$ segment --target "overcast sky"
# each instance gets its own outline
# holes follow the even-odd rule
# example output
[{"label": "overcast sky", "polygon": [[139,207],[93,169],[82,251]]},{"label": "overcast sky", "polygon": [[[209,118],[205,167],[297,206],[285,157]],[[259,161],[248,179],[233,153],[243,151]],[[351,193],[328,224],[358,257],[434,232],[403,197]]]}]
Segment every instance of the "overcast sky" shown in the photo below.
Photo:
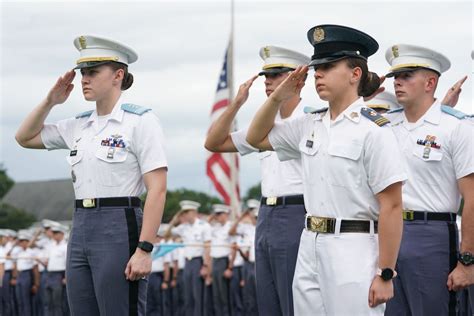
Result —
[{"label": "overcast sky", "polygon": [[[57,77],[73,67],[79,55],[72,43],[77,35],[94,34],[118,40],[134,48],[139,54],[138,62],[129,67],[136,81],[126,95],[133,102],[153,109],[162,122],[166,138],[169,167],[169,188],[189,188],[215,194],[205,173],[206,151],[203,146],[218,77],[230,31],[230,1],[185,1],[121,2],[109,1],[1,2],[1,22],[0,161],[15,181],[24,181],[69,178],[70,171],[65,159],[66,151],[38,151],[22,149],[14,140],[14,134],[25,115],[44,98]],[[457,109],[473,114],[473,73],[471,55],[473,39],[473,1],[429,1],[407,2],[319,1],[313,0],[304,2],[288,1],[235,1],[235,87],[260,70],[262,63],[258,55],[259,48],[266,45],[275,45],[294,49],[311,56],[313,51],[305,36],[308,29],[319,24],[342,24],[362,30],[373,36],[379,43],[380,50],[369,59],[369,68],[380,74],[385,74],[389,67],[384,58],[385,50],[393,44],[404,43],[430,47],[443,53],[451,60],[452,68],[442,76],[437,95],[441,98],[450,86],[464,75],[469,75]],[[53,122],[93,108],[95,104],[84,101],[80,89],[76,88],[66,103],[55,108],[46,121]],[[238,115],[239,126],[247,125],[256,109],[266,100],[261,77],[255,82],[247,103]],[[260,181],[259,161],[255,154],[241,158],[241,192]],[[310,77],[303,91],[303,103],[319,107],[325,104],[317,98],[314,88],[314,79]],[[392,90],[392,80],[386,80],[387,90]],[[80,87],[80,76],[76,76],[75,85]]]}]

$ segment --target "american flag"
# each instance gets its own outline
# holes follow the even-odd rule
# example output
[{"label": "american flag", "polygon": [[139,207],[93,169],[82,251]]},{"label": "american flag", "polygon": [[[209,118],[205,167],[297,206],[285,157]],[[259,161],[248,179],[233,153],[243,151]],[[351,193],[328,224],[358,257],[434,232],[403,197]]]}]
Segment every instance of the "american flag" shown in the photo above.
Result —
[{"label": "american flag", "polygon": [[[231,206],[234,214],[240,212],[240,193],[238,177],[239,177],[239,158],[237,153],[210,153],[207,162],[207,174],[213,183],[215,188],[222,197],[225,203]],[[223,65],[218,82],[215,101],[212,108],[211,115],[211,124],[215,122],[229,104],[232,97],[232,39],[227,48]],[[231,130],[235,130],[236,122],[234,121]]]}]

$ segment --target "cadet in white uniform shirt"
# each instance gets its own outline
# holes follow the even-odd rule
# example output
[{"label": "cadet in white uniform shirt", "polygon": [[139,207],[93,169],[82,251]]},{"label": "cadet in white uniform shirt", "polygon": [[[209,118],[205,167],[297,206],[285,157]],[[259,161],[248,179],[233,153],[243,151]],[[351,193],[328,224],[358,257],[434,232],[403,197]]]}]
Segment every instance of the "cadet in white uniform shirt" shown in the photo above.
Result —
[{"label": "cadet in white uniform shirt", "polygon": [[[301,164],[300,160],[280,162],[275,153],[267,151],[258,154],[261,161],[261,172],[262,204],[257,225],[256,238],[256,267],[258,306],[261,315],[293,315],[293,302],[291,286],[295,267],[300,235],[303,228],[303,222],[305,214],[303,192]],[[237,96],[212,126],[208,134],[205,145],[208,150],[215,152],[238,152],[243,155],[259,151],[245,141],[247,129],[243,129],[231,133],[232,123],[239,109],[246,101],[249,95],[249,89],[257,76],[256,75],[240,86]],[[269,97],[278,86],[296,66],[308,64],[310,60],[306,55],[287,49],[275,46],[265,46],[260,49],[260,56],[264,61],[263,70],[258,74],[265,77],[265,94]],[[284,103],[277,115],[277,120],[284,120],[303,115],[303,106],[299,94]]]},{"label": "cadet in white uniform shirt", "polygon": [[13,274],[16,275],[16,279],[15,292],[18,305],[18,311],[19,315],[31,316],[34,312],[33,305],[33,296],[38,292],[40,279],[37,264],[35,261],[36,252],[32,249],[27,247],[28,245],[33,236],[32,236],[26,232],[19,232],[18,237],[19,242],[11,254],[12,257],[16,258],[16,261]]},{"label": "cadet in white uniform shirt", "polygon": [[303,86],[308,67],[299,67],[280,85],[254,117],[247,136],[249,143],[264,150],[274,149],[282,160],[302,158],[305,205],[308,213],[301,239],[293,286],[295,315],[383,315],[385,302],[393,296],[392,280],[402,232],[401,188],[406,176],[400,162],[400,154],[396,146],[396,140],[385,119],[366,107],[361,97],[372,95],[381,83],[376,75],[368,72],[367,58],[378,50],[378,44],[372,37],[358,30],[338,25],[320,25],[308,30],[308,39],[315,49],[310,66],[315,68],[314,74],[316,90],[321,99],[328,101],[329,109],[319,111],[288,121],[274,123],[273,119],[283,101],[294,96]]},{"label": "cadet in white uniform shirt", "polygon": [[[161,220],[166,194],[167,163],[163,146],[164,138],[158,119],[149,109],[125,102],[121,93],[132,85],[133,77],[128,71],[128,66],[139,58],[134,50],[118,42],[100,37],[86,35],[77,37],[73,42],[80,54],[75,69],[80,69],[82,90],[85,100],[95,102],[95,109],[80,114],[73,118],[60,121],[55,124],[45,124],[45,119],[53,108],[67,100],[73,88],[74,70],[69,71],[57,81],[46,97],[26,118],[15,135],[19,144],[26,148],[49,149],[69,149],[67,160],[71,167],[71,175],[76,197],[72,231],[69,242],[66,274],[69,301],[72,315],[127,314],[144,314],[146,301],[146,276],[150,273],[153,244],[148,241],[155,237]],[[147,198],[143,211],[139,197],[147,188]]]},{"label": "cadet in white uniform shirt", "polygon": [[[15,287],[11,283],[13,279],[14,260],[6,259],[4,263],[4,273],[2,281],[2,294],[1,298],[2,302],[2,315],[7,316],[16,315],[15,291]],[[5,235],[4,239],[5,239],[3,248],[4,250],[5,256],[11,255],[11,253],[15,244],[14,238],[16,238],[16,232],[12,230],[6,229],[4,231]]]},{"label": "cadet in white uniform shirt", "polygon": [[[204,280],[209,276],[210,262],[209,247],[202,247],[209,244],[211,240],[210,225],[205,221],[198,218],[198,214],[199,203],[192,201],[185,200],[180,202],[180,210],[174,217],[170,223],[169,231],[164,236],[168,236],[170,231],[174,235],[180,236],[185,244],[191,244],[195,246],[185,247],[185,253],[186,261],[184,269],[185,305],[185,315],[190,316],[198,316],[203,315],[204,309]],[[178,222],[178,218],[183,221],[179,226],[174,227]]]},{"label": "cadet in white uniform shirt", "polygon": [[67,229],[63,226],[59,224],[57,225],[52,225],[50,228],[53,235],[53,239],[46,251],[47,255],[46,266],[47,268],[46,275],[43,286],[45,290],[43,298],[44,303],[47,307],[45,311],[45,315],[59,316],[64,315],[65,311],[63,310],[64,304],[63,299],[64,295],[64,291],[67,249],[67,243],[64,237]]},{"label": "cadet in white uniform shirt", "polygon": [[[388,48],[385,57],[392,67],[386,77],[394,77],[394,88],[398,101],[404,107],[388,114],[407,168],[408,180],[403,189],[404,224],[403,235],[397,266],[399,277],[394,281],[395,289],[395,298],[387,304],[387,315],[456,315],[456,291],[468,286],[474,272],[474,229],[474,128],[467,123],[465,114],[441,104],[434,96],[440,75],[450,68],[450,62],[445,56],[431,49],[407,44],[399,44]],[[464,200],[461,252],[458,263],[458,237],[456,222],[456,216],[462,196]]]},{"label": "cadet in white uniform shirt", "polygon": [[230,280],[223,274],[229,267],[229,258],[231,251],[231,236],[229,235],[229,231],[231,224],[228,220],[230,210],[229,206],[221,204],[214,204],[212,207],[212,214],[209,220],[211,224],[211,244],[210,255],[212,259],[212,281],[213,309],[215,315],[231,315],[230,304]]}]

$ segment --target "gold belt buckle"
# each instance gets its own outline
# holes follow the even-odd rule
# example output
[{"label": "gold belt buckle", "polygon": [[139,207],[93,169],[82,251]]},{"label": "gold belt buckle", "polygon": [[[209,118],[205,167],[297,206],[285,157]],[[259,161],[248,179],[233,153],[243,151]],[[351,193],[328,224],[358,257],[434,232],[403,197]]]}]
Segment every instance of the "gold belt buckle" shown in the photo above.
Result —
[{"label": "gold belt buckle", "polygon": [[84,208],[91,208],[95,207],[95,199],[83,199],[82,203]]},{"label": "gold belt buckle", "polygon": [[406,210],[402,212],[403,216],[403,220],[407,220],[410,221],[414,220],[414,211],[410,210]]},{"label": "gold belt buckle", "polygon": [[310,216],[309,219],[310,219],[309,226],[310,227],[308,227],[310,231],[322,233],[327,233],[328,231],[328,222],[329,218],[322,217]]},{"label": "gold belt buckle", "polygon": [[265,204],[269,206],[272,206],[277,204],[277,197],[268,197],[266,200]]}]

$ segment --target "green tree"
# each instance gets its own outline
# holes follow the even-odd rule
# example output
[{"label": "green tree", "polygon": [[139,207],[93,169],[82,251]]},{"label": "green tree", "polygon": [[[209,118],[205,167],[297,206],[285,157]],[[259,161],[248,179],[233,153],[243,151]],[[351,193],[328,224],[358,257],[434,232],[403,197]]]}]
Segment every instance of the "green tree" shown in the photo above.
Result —
[{"label": "green tree", "polygon": [[[208,194],[192,190],[186,189],[178,189],[176,190],[168,190],[166,196],[166,200],[162,222],[164,223],[168,223],[180,208],[179,203],[182,200],[192,200],[200,203],[201,207],[199,208],[199,212],[202,213],[209,214],[211,211],[212,204],[223,203],[220,199],[208,195]],[[142,197],[142,201],[146,199],[146,195]]]},{"label": "green tree", "polygon": [[261,198],[261,183],[258,183],[247,190],[247,192],[244,198],[243,197],[244,201],[245,201],[249,199],[255,199],[260,200]]},{"label": "green tree", "polygon": [[13,186],[14,182],[7,174],[6,169],[2,166],[4,165],[0,164],[0,199],[4,197],[5,195],[10,189]]},{"label": "green tree", "polygon": [[2,203],[0,206],[0,228],[7,228],[15,230],[24,229],[30,227],[36,220],[35,216],[24,211],[25,210],[18,209],[6,203]]}]

